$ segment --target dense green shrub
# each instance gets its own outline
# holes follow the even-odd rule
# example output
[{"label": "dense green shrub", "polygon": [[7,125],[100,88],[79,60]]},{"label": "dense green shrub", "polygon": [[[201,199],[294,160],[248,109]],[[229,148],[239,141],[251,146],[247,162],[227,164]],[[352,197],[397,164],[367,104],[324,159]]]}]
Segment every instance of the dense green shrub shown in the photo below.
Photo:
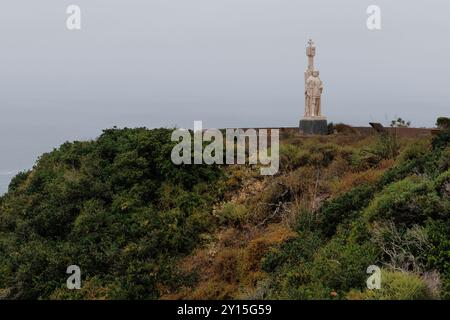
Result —
[{"label": "dense green shrub", "polygon": [[315,299],[327,296],[327,289],[320,284],[313,281],[311,271],[311,262],[315,254],[323,243],[321,236],[317,233],[305,231],[299,234],[296,238],[289,240],[279,247],[272,248],[262,260],[262,269],[267,272],[271,273],[270,294],[268,298],[275,299]]},{"label": "dense green shrub", "polygon": [[310,145],[308,149],[310,153],[309,164],[315,166],[321,166],[326,167],[339,155],[340,149],[337,145],[330,143],[325,143],[323,144],[318,144]]},{"label": "dense green shrub", "polygon": [[439,128],[444,129],[449,129],[450,127],[450,118],[446,117],[439,117],[436,122],[436,126]]},{"label": "dense green shrub", "polygon": [[420,300],[436,298],[429,293],[427,286],[423,279],[416,275],[411,273],[399,272],[395,272],[382,269],[381,276],[381,288],[372,290],[366,289],[362,294],[354,291],[348,294],[348,298],[353,299],[376,300]]},{"label": "dense green shrub", "polygon": [[430,269],[435,269],[439,270],[443,287],[442,290],[442,297],[450,300],[450,219],[447,214],[447,220],[437,221],[429,220],[426,226],[428,235],[432,246],[427,255],[428,263]]},{"label": "dense green shrub", "polygon": [[20,172],[13,177],[9,185],[8,190],[11,192],[15,190],[28,178],[30,171],[23,171],[21,172]]},{"label": "dense green shrub", "polygon": [[436,178],[434,182],[435,187],[439,194],[440,194],[443,198],[445,202],[446,199],[447,205],[450,200],[450,170],[447,170]]},{"label": "dense green shrub", "polygon": [[171,129],[148,130],[138,129],[107,129],[96,141],[65,143],[59,148],[42,156],[30,172],[20,174],[13,179],[9,192],[2,199],[0,206],[0,288],[8,289],[9,297],[30,299],[51,297],[55,290],[59,290],[57,296],[66,296],[60,292],[67,278],[66,267],[75,264],[81,267],[83,279],[94,279],[108,298],[146,299],[159,297],[158,284],[170,285],[174,280],[171,276],[174,272],[176,259],[188,253],[199,243],[201,234],[210,228],[212,205],[218,198],[221,187],[221,169],[216,166],[197,165],[193,166],[185,165],[177,166],[172,163],[170,154],[175,142],[170,141]]},{"label": "dense green shrub", "polygon": [[275,247],[271,249],[262,261],[262,267],[265,272],[274,272],[286,265],[296,265],[304,263],[312,259],[316,251],[323,243],[322,237],[317,232],[304,231],[299,233],[297,237],[287,241],[280,247]]},{"label": "dense green shrub", "polygon": [[417,158],[404,161],[387,171],[381,178],[378,184],[378,187],[381,188],[392,183],[403,179],[413,174],[421,174],[424,170],[424,165],[426,161],[421,157]]},{"label": "dense green shrub", "polygon": [[374,167],[379,164],[382,159],[382,158],[370,152],[366,152],[368,151],[364,149],[363,150],[359,150],[351,154],[350,163],[352,167],[359,171],[368,169]]},{"label": "dense green shrub", "polygon": [[357,187],[333,200],[325,204],[322,208],[320,213],[322,220],[320,225],[326,236],[331,236],[335,233],[336,229],[339,224],[351,221],[358,217],[361,211],[370,201],[375,191],[375,187],[368,185],[364,185]]},{"label": "dense green shrub", "polygon": [[428,218],[436,218],[441,214],[443,208],[441,199],[436,191],[433,187],[433,183],[429,180],[414,176],[412,176],[389,185],[376,195],[370,204],[364,212],[364,215],[368,221],[381,220],[390,220],[399,225],[410,226],[423,223]]},{"label": "dense green shrub", "polygon": [[340,234],[325,245],[321,236],[314,232],[302,232],[298,237],[287,242],[279,248],[272,249],[263,260],[262,265],[264,270],[272,274],[271,290],[273,298],[292,299],[324,299],[341,297],[352,288],[362,288],[365,284],[367,266],[375,263],[377,259],[377,250],[369,243],[359,244],[346,240],[346,234]]},{"label": "dense green shrub", "polygon": [[401,164],[407,161],[408,161],[423,157],[430,152],[430,145],[428,140],[422,139],[424,140],[418,140],[417,142],[409,144],[403,149],[398,158],[398,163]]},{"label": "dense green shrub", "polygon": [[280,144],[280,166],[282,170],[293,170],[297,168],[309,164],[309,152],[296,145],[286,143]]},{"label": "dense green shrub", "polygon": [[432,142],[433,149],[437,150],[438,149],[442,149],[446,148],[450,146],[450,128],[448,128],[440,132],[439,132]]},{"label": "dense green shrub", "polygon": [[344,232],[333,238],[329,243],[319,250],[314,259],[311,271],[312,275],[316,282],[320,283],[334,291],[346,292],[353,288],[362,288],[365,284],[367,277],[366,270],[369,265],[376,264],[379,252],[377,248],[370,242],[361,243],[361,244],[348,241]]},{"label": "dense green shrub", "polygon": [[219,223],[221,225],[237,227],[244,221],[248,214],[248,209],[243,205],[230,202],[226,202],[222,207],[215,215],[218,217]]}]

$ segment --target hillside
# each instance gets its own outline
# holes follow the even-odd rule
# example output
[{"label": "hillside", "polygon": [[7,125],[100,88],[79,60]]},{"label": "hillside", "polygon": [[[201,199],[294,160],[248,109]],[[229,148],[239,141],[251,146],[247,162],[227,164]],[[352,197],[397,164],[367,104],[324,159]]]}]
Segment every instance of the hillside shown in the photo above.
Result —
[{"label": "hillside", "polygon": [[[392,136],[359,136],[350,132],[320,137],[303,138],[293,135],[283,137],[280,147],[280,173],[272,177],[261,177],[257,168],[246,166],[175,166],[169,159],[174,143],[170,141],[171,129],[108,129],[95,141],[67,143],[49,153],[42,155],[31,171],[18,174],[11,182],[8,193],[0,199],[0,297],[12,299],[349,299],[427,299],[450,298],[450,146],[450,130],[444,131],[434,138],[396,138]],[[73,264],[80,265],[84,284],[81,290],[66,290],[66,267]],[[371,264],[382,268],[382,290],[366,290],[367,268]]]}]

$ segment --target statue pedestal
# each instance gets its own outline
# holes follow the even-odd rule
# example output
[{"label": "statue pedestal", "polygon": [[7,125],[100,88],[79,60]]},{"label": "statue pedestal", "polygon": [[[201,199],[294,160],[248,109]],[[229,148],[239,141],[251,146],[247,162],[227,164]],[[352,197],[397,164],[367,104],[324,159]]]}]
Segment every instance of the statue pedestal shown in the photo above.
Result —
[{"label": "statue pedestal", "polygon": [[326,117],[320,116],[316,116],[318,117],[306,117],[300,120],[299,126],[300,132],[301,134],[314,135],[324,135],[328,134],[328,130],[327,121]]}]

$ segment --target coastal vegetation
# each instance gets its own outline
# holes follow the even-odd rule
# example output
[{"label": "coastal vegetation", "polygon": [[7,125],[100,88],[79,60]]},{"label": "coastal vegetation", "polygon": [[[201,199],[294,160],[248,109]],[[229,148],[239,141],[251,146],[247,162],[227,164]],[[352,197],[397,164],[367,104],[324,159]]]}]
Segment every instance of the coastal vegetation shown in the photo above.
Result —
[{"label": "coastal vegetation", "polygon": [[[435,137],[405,138],[383,135],[359,136],[349,126],[339,125],[339,130],[327,136],[305,138],[294,134],[281,136],[280,145],[280,170],[276,176],[262,176],[255,165],[174,165],[169,155],[175,143],[170,140],[170,129],[107,129],[97,140],[67,143],[40,157],[33,168],[14,177],[6,194],[0,198],[0,298],[15,299],[450,299],[450,132],[442,119],[442,129]],[[78,265],[82,273],[82,289],[69,291],[66,286],[68,265]],[[372,264],[381,268],[381,289],[367,289],[367,268]]]}]

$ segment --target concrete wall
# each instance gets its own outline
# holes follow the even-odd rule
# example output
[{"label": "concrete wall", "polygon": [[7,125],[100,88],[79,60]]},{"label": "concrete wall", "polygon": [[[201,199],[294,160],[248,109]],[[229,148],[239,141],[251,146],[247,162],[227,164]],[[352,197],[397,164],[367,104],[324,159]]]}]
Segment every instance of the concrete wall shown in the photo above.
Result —
[{"label": "concrete wall", "polygon": [[[426,128],[396,128],[386,127],[385,129],[392,133],[396,132],[399,137],[404,137],[415,138],[427,136],[431,136],[440,130],[436,129]],[[255,129],[280,129],[280,138],[294,135],[300,135],[298,127],[286,127],[270,128],[264,127],[262,128],[252,128]],[[356,130],[358,134],[366,136],[378,134],[372,127],[351,127]],[[249,128],[247,128],[240,128],[245,130]],[[270,137],[270,130],[268,133]]]}]

